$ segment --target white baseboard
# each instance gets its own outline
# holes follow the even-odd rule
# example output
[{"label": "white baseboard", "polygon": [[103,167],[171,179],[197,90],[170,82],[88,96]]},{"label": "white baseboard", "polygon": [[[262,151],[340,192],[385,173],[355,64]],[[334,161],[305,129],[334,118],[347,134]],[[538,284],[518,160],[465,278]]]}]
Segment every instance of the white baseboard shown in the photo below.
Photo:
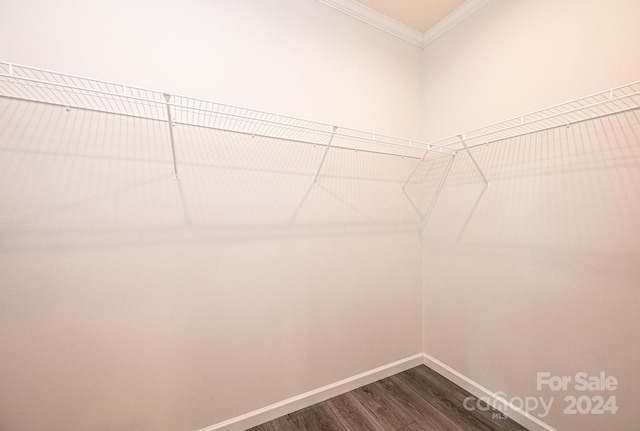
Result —
[{"label": "white baseboard", "polygon": [[[265,407],[204,428],[198,431],[242,431],[347,392],[360,387],[420,365],[425,365],[477,397],[499,400],[496,394],[450,367],[425,353],[420,353],[382,366],[322,387]],[[506,414],[512,419],[531,431],[558,431],[546,423],[511,404],[502,400],[497,403],[506,404]]]},{"label": "white baseboard", "polygon": [[417,366],[423,364],[423,354],[417,354],[400,360],[359,374],[305,393],[231,419],[204,428],[198,431],[242,431],[282,416],[342,394],[352,390]]},{"label": "white baseboard", "polygon": [[531,431],[558,431],[542,421],[510,403],[505,400],[500,399],[495,393],[436,359],[423,352],[423,364],[469,392],[478,398],[488,398],[497,402],[491,405],[505,405],[507,409],[503,412],[509,417]]}]

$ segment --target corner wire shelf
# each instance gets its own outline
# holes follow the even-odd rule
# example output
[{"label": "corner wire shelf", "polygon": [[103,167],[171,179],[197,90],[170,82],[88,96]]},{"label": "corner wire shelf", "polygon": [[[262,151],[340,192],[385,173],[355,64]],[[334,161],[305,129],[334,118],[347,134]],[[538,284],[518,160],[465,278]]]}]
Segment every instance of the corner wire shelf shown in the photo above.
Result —
[{"label": "corner wire shelf", "polygon": [[[435,141],[426,143],[342,127],[188,97],[37,68],[0,61],[0,97],[29,101],[64,107],[101,112],[191,126],[324,146],[323,154],[311,185],[315,186],[330,147],[393,155],[417,159],[417,163],[402,186],[403,191],[429,153],[442,153],[453,157],[460,151],[466,151],[488,188],[489,182],[470,150],[475,147],[493,142],[629,111],[640,108],[640,81],[614,88]],[[179,179],[172,126],[168,126],[175,179]]]},{"label": "corner wire shelf", "polygon": [[488,189],[489,182],[469,149],[494,142],[565,126],[570,127],[571,125],[603,117],[630,111],[640,108],[640,80],[631,83],[596,93],[573,100],[505,120],[428,143],[427,148],[432,150],[452,149],[456,153],[460,151],[466,151]]}]

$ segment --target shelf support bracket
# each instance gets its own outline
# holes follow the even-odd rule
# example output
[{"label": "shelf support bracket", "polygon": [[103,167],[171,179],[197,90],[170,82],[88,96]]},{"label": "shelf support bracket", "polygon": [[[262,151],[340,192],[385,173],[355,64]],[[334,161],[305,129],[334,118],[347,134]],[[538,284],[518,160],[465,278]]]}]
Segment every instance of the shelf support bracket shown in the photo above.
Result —
[{"label": "shelf support bracket", "polygon": [[171,95],[167,93],[163,94],[166,101],[166,106],[168,123],[169,129],[171,149],[173,168],[173,179],[178,180],[180,179],[178,174],[176,158],[175,152],[175,148],[173,128],[173,122],[170,104]]},{"label": "shelf support bracket", "polygon": [[469,156],[472,162],[482,178],[485,184],[485,188],[489,189],[489,183],[486,177],[481,169],[478,164],[475,158],[471,152],[466,144],[464,134],[460,135],[458,135],[458,139],[459,137],[461,143]]},{"label": "shelf support bracket", "polygon": [[322,167],[324,163],[329,149],[331,145],[337,129],[337,126],[333,126],[329,141],[324,150],[320,164],[318,167],[313,180],[312,187],[315,188],[317,187],[317,180],[321,171]]},{"label": "shelf support bracket", "polygon": [[403,184],[401,188],[404,192],[404,190],[406,186],[414,175],[415,173],[418,169],[427,156],[431,149],[431,145],[427,145],[426,151],[425,151],[423,155],[409,175],[405,182]]}]

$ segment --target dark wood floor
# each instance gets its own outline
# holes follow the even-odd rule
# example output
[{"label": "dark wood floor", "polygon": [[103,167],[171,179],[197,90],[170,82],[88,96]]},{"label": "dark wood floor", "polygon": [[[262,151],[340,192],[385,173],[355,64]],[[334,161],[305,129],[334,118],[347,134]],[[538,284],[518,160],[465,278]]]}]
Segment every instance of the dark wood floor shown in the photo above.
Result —
[{"label": "dark wood floor", "polygon": [[[466,397],[472,397],[471,394],[425,366],[419,366],[406,371],[373,383],[250,429],[254,431],[314,431],[318,430],[361,431],[380,430],[395,431],[527,431],[523,427],[496,411],[466,410],[463,404]],[[477,406],[475,397],[474,402],[469,404]]]}]

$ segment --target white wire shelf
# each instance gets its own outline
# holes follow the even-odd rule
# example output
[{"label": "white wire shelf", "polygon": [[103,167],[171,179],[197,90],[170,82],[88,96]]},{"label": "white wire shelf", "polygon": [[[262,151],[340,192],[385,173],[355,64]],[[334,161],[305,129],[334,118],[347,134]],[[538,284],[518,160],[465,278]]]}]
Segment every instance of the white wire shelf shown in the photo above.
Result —
[{"label": "white wire shelf", "polygon": [[570,126],[578,123],[633,110],[640,108],[640,81],[631,83],[532,112],[468,131],[452,136],[427,143],[433,149],[449,148],[458,151],[489,143],[564,126]]},{"label": "white wire shelf", "polygon": [[[426,143],[342,127],[224,104],[178,95],[171,95],[158,91],[115,83],[0,61],[0,96],[16,99],[61,106],[70,109],[82,109],[167,122],[169,104],[173,123],[287,140],[311,144],[327,145],[330,140],[332,147],[403,156],[419,159],[427,147]],[[452,154],[453,150],[447,148],[434,150],[446,154]]]},{"label": "white wire shelf", "polygon": [[[314,179],[315,184],[330,147],[402,156],[417,159],[417,164],[403,185],[403,190],[428,154],[435,152],[453,156],[460,151],[467,151],[487,187],[489,183],[470,150],[477,146],[620,113],[640,108],[640,81],[624,85],[567,102],[427,143],[347,128],[178,95],[171,95],[157,91],[0,61],[0,97],[29,101],[78,109],[88,110],[219,130],[325,146],[325,150]],[[172,129],[170,129],[174,170],[174,178],[178,179]]]},{"label": "white wire shelf", "polygon": [[570,101],[471,130],[452,136],[427,143],[424,155],[418,162],[403,185],[403,190],[429,152],[447,149],[454,150],[454,155],[461,151],[465,151],[488,189],[489,181],[473,155],[472,148],[494,142],[539,132],[563,126],[570,127],[571,125],[607,116],[626,112],[640,108],[640,80],[632,83],[617,87]]}]

